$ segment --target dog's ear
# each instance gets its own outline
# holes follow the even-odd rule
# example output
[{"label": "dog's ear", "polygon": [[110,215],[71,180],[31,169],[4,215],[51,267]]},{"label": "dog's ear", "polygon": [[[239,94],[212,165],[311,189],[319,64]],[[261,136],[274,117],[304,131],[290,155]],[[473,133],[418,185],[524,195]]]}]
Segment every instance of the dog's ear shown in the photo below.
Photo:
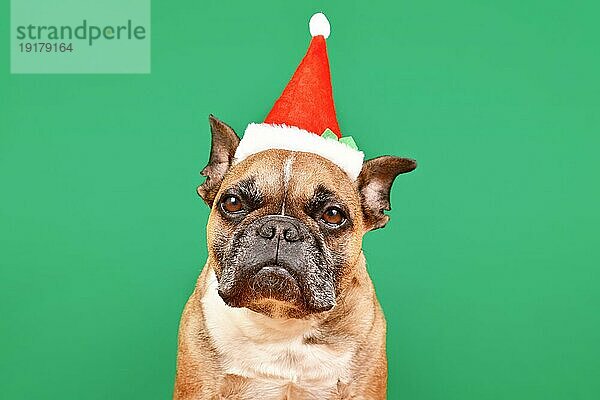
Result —
[{"label": "dog's ear", "polygon": [[206,177],[205,182],[196,189],[201,198],[211,207],[215,197],[226,173],[233,163],[234,155],[240,141],[240,139],[232,128],[215,117],[211,114],[209,117],[209,122],[211,130],[211,146],[210,157],[207,166],[201,171],[201,175]]},{"label": "dog's ear", "polygon": [[356,183],[360,196],[364,223],[366,231],[372,230],[384,227],[389,220],[389,216],[384,214],[385,210],[390,210],[390,191],[395,178],[400,174],[409,172],[415,169],[417,165],[415,161],[411,159],[388,156],[383,156],[365,161]]}]

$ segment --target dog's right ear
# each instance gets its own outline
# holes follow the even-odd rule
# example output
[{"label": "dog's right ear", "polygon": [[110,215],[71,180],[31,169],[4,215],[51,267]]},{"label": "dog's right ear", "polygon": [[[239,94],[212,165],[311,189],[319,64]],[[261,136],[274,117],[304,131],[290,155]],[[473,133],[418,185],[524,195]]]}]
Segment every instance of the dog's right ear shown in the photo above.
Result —
[{"label": "dog's right ear", "polygon": [[210,157],[208,163],[205,168],[201,171],[201,175],[206,177],[205,182],[197,188],[197,192],[202,199],[211,207],[225,175],[233,163],[234,155],[240,141],[240,139],[232,128],[215,117],[212,114],[208,117],[212,135]]}]

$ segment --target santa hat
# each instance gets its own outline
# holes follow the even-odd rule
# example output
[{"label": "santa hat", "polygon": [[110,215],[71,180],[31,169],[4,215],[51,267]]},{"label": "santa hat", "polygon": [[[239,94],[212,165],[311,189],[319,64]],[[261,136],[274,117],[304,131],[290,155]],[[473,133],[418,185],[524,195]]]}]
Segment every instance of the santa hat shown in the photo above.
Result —
[{"label": "santa hat", "polygon": [[265,119],[263,123],[252,123],[248,125],[235,154],[235,162],[238,163],[253,154],[270,149],[281,149],[314,153],[329,160],[341,168],[352,180],[356,180],[361,170],[364,157],[364,153],[358,150],[352,137],[342,137],[337,119],[334,105],[326,43],[330,33],[330,25],[324,14],[318,13],[310,18],[309,27],[312,38],[307,52],[283,92]]}]

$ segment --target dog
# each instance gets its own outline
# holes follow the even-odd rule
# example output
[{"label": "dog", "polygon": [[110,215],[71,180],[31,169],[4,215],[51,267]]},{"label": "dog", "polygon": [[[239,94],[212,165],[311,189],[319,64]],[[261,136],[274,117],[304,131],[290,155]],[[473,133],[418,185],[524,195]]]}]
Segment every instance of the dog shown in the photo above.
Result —
[{"label": "dog", "polygon": [[211,115],[209,119],[212,137],[209,161],[201,173],[207,179],[196,191],[211,209],[207,227],[208,258],[183,312],[179,331],[177,365],[174,399],[289,399],[385,399],[387,382],[386,323],[367,270],[362,248],[362,238],[365,233],[385,226],[389,218],[383,211],[390,210],[390,190],[396,177],[417,168],[413,159],[384,156],[365,161],[357,179],[353,181],[335,164],[314,153],[276,149],[262,151],[234,164],[234,155],[240,140],[232,128]]}]

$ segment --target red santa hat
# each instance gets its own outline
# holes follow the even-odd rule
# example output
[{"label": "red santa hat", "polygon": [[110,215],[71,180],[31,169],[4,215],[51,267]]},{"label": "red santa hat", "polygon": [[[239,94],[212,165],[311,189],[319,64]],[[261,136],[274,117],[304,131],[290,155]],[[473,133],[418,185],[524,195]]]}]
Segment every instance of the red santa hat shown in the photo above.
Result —
[{"label": "red santa hat", "polygon": [[358,150],[352,137],[342,137],[335,111],[327,52],[326,41],[330,33],[330,25],[324,14],[318,13],[310,18],[309,27],[312,38],[307,52],[283,92],[265,119],[263,123],[252,123],[248,125],[235,154],[235,163],[240,162],[249,156],[270,149],[281,149],[314,153],[329,160],[341,168],[352,180],[356,180],[362,168],[364,154]]}]

